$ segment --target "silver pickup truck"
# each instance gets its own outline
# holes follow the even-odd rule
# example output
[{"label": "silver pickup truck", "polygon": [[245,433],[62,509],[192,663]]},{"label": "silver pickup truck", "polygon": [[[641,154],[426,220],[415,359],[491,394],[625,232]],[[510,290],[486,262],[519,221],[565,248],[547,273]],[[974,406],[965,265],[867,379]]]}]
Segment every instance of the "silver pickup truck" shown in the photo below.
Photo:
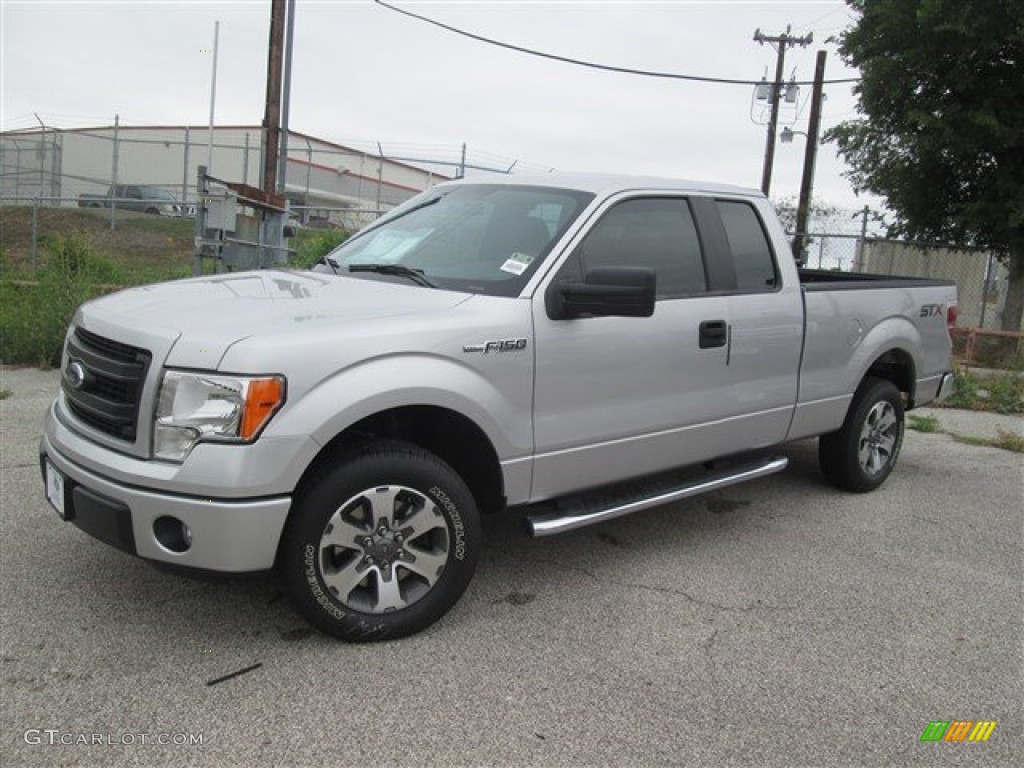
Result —
[{"label": "silver pickup truck", "polygon": [[269,271],[227,274],[130,289],[85,304],[77,311],[65,341],[61,392],[47,414],[40,449],[46,496],[64,519],[122,551],[162,563],[225,573],[278,569],[297,608],[318,628],[342,639],[364,641],[398,637],[422,630],[449,610],[467,587],[479,558],[482,514],[516,507],[533,536],[553,534],[777,472],[787,463],[770,449],[788,441],[818,436],[821,471],[838,488],[861,493],[880,486],[895,466],[904,434],[904,411],[947,396],[953,386],[949,325],[955,322],[957,291],[950,282],[798,270],[769,201],[756,192],[726,186],[655,179],[549,176],[452,181],[423,193],[352,237],[309,272]]}]

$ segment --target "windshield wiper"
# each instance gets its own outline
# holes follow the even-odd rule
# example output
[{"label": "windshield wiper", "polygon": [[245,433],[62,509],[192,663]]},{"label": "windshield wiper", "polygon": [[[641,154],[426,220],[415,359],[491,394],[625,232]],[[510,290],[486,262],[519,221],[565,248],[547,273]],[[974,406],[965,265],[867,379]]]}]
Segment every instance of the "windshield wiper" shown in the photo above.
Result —
[{"label": "windshield wiper", "polygon": [[424,274],[422,270],[412,268],[398,264],[356,264],[347,266],[350,273],[367,272],[405,277],[422,286],[433,288],[439,287],[428,279]]}]

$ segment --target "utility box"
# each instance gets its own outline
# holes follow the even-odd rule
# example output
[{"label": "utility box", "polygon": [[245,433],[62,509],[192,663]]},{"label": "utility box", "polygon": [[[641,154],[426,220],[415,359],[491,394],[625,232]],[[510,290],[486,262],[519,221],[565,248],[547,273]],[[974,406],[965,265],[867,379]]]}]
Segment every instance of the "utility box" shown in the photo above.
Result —
[{"label": "utility box", "polygon": [[237,195],[222,184],[210,183],[209,195],[206,205],[206,230],[219,230],[225,232],[236,232],[238,209]]},{"label": "utility box", "polygon": [[271,195],[248,185],[219,180],[207,175],[205,166],[200,166],[197,175],[197,187],[200,191],[200,201],[196,211],[195,257],[193,272],[196,276],[203,274],[203,259],[211,259],[217,273],[223,268],[229,271],[236,271],[269,268],[287,263],[289,253],[284,236],[288,213],[287,200],[282,196]]}]

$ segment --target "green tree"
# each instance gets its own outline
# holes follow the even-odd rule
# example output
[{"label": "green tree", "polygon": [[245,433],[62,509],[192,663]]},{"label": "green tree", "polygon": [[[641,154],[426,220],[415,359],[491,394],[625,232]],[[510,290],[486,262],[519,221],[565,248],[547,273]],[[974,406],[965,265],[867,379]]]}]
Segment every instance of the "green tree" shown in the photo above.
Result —
[{"label": "green tree", "polygon": [[847,63],[861,70],[862,79],[855,89],[863,117],[840,124],[826,134],[853,169],[848,175],[856,188],[884,196],[894,219],[890,235],[947,241],[958,246],[988,248],[998,253],[1009,269],[1010,282],[1001,324],[1005,330],[1020,330],[1024,302],[1024,3],[1019,0],[846,0],[858,18],[840,37],[840,53]]},{"label": "green tree", "polygon": [[[843,213],[837,206],[812,199],[810,203],[808,231],[829,231],[830,225]],[[796,233],[796,228],[798,205],[798,199],[793,195],[788,195],[771,201],[787,233]]]}]

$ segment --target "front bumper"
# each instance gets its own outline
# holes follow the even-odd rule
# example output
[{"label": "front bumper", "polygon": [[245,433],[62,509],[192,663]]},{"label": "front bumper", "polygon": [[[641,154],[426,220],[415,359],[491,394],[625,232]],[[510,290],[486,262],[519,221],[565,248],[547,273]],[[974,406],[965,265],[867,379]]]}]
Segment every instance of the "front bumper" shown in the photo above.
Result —
[{"label": "front bumper", "polygon": [[[224,572],[246,572],[266,570],[273,566],[279,541],[291,504],[290,496],[231,500],[179,495],[134,486],[110,479],[78,465],[63,455],[45,434],[40,440],[40,460],[50,462],[64,477],[64,497],[67,519],[87,533],[130,554],[183,567]],[[187,526],[191,538],[185,551],[174,551],[160,542],[157,520],[169,518]]]}]

